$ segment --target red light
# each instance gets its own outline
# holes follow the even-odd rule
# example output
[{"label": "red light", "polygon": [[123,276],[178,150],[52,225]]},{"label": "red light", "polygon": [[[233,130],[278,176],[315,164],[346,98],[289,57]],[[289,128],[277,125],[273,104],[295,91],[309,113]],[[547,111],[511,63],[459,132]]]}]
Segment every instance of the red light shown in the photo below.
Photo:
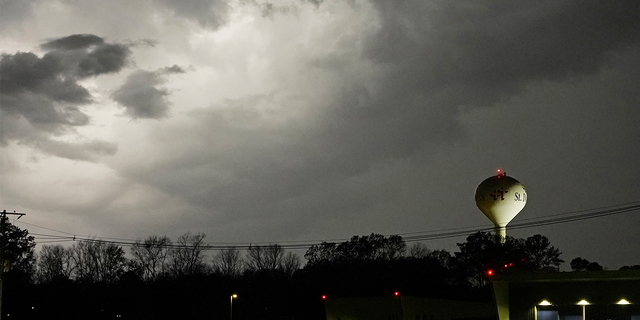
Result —
[{"label": "red light", "polygon": [[326,295],[322,295],[322,299],[325,300],[327,298]]},{"label": "red light", "polygon": [[506,264],[503,266],[506,268],[509,266]]},{"label": "red light", "polygon": [[492,270],[488,270],[487,273],[487,275],[491,276],[493,273],[493,271]]},{"label": "red light", "polygon": [[394,292],[395,297],[396,296],[399,296],[399,292],[395,291],[397,292]]}]

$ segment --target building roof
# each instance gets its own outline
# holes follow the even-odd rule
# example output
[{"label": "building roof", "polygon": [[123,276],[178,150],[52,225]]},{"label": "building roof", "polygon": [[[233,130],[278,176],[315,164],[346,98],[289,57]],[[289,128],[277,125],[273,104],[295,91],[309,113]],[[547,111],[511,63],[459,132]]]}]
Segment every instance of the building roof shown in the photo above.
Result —
[{"label": "building roof", "polygon": [[538,273],[505,274],[497,275],[494,277],[493,281],[506,281],[511,283],[522,282],[568,282],[591,281],[615,281],[620,280],[624,281],[633,280],[640,280],[640,270],[618,270],[616,271],[588,271],[566,272]]}]

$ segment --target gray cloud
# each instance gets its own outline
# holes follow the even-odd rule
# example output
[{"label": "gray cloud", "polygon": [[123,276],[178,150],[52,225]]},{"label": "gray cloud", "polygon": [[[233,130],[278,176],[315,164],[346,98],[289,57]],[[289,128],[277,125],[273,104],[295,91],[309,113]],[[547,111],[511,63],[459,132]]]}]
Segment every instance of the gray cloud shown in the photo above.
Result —
[{"label": "gray cloud", "polygon": [[[156,66],[172,56],[203,71],[189,75],[180,107],[171,112],[169,85],[164,84],[179,67],[134,72],[110,97],[119,98],[125,114],[136,119],[172,117],[133,126],[116,121],[96,130],[96,135],[108,132],[122,139],[116,157],[99,158],[117,152],[114,144],[78,139],[63,142],[60,135],[91,121],[83,111],[95,98],[76,80],[118,68],[122,60],[99,61],[121,53],[96,36],[86,35],[47,41],[45,57],[12,55],[2,63],[24,71],[7,83],[0,126],[4,141],[18,142],[59,157],[105,162],[109,167],[81,164],[87,171],[51,169],[44,174],[56,182],[61,194],[33,197],[51,188],[43,182],[40,192],[24,193],[25,172],[3,180],[7,202],[25,204],[32,217],[60,214],[53,222],[75,221],[52,228],[128,238],[156,233],[206,232],[212,242],[341,238],[357,234],[407,232],[489,224],[473,203],[473,188],[499,165],[525,184],[531,195],[529,205],[516,220],[637,200],[638,121],[638,23],[636,2],[556,1],[552,2],[350,1],[289,0],[261,2],[246,0],[245,5],[257,4],[255,10],[237,9],[239,19],[259,12],[275,21],[243,20],[241,28],[224,30],[222,39],[183,23],[187,18],[209,29],[220,28],[230,18],[227,9],[212,11],[220,2],[140,2],[134,11],[120,3],[104,2],[67,7],[47,25],[40,9],[38,25],[97,29],[116,37],[157,37],[162,45],[152,50],[140,50],[146,65]],[[512,230],[515,236],[543,233],[565,251],[566,261],[588,250],[614,262],[622,254],[627,261],[639,255],[631,245],[612,253],[610,243],[637,243],[637,216],[625,220],[605,219],[572,228]],[[300,9],[300,18],[277,19],[288,7]],[[60,188],[58,181],[71,180],[77,189]],[[223,101],[204,101],[205,97],[231,98]],[[603,237],[584,237],[602,229]],[[446,238],[450,250],[455,250],[455,240]],[[39,172],[27,177],[40,183]],[[125,47],[150,45],[139,41]]]},{"label": "gray cloud", "polygon": [[[30,145],[50,154],[55,154],[52,148],[47,148],[47,140],[39,132],[56,135],[73,132],[73,128],[87,125],[91,119],[79,108],[93,102],[93,98],[87,89],[78,83],[79,80],[92,76],[119,71],[126,65],[130,52],[127,46],[107,43],[100,37],[84,34],[50,40],[40,46],[49,52],[40,57],[30,52],[18,52],[14,54],[3,54],[0,63],[0,105],[3,115],[3,125],[10,126],[11,121],[26,120],[27,124],[19,124],[24,129],[13,132],[4,130],[0,141],[5,145],[10,139]],[[106,150],[107,155],[114,152],[114,146],[95,148],[96,145],[104,146],[109,143],[96,141],[89,143],[88,152]],[[31,133],[24,130],[27,126],[38,132]],[[73,157],[73,153],[63,153],[67,156]],[[89,159],[85,155],[77,159]]]},{"label": "gray cloud", "polygon": [[5,30],[10,29],[14,27],[14,23],[19,23],[32,14],[32,4],[36,0],[12,1],[14,0],[0,0],[0,8],[2,8],[0,11],[0,29]]},{"label": "gray cloud", "polygon": [[255,0],[242,0],[239,2],[243,5],[247,5],[255,7],[259,9],[261,13],[262,17],[266,17],[274,19],[276,14],[292,14],[296,15],[300,12],[300,8],[296,4],[292,3],[281,5],[275,4],[269,1],[263,2],[259,2]]},{"label": "gray cloud", "polygon": [[325,1],[323,0],[302,0],[302,2],[307,2],[312,4],[317,7],[318,7]]},{"label": "gray cloud", "polygon": [[217,29],[226,24],[228,20],[228,14],[230,10],[230,6],[227,0],[190,0],[186,1],[178,0],[156,0],[156,2],[161,4],[173,11],[176,16],[195,20],[203,27],[214,29]]},{"label": "gray cloud", "polygon": [[389,68],[390,72],[385,84],[396,90],[430,95],[437,91],[454,89],[456,98],[450,98],[452,106],[471,105],[490,105],[503,96],[518,92],[529,81],[545,79],[560,80],[568,77],[595,73],[607,60],[607,53],[640,42],[640,28],[639,3],[632,1],[604,2],[598,1],[560,1],[550,5],[545,3],[518,1],[500,4],[485,1],[466,3],[442,1],[430,2],[410,1],[400,5],[385,1],[373,0],[381,23],[381,28],[371,33],[366,40],[363,54],[370,59]]},{"label": "gray cloud", "polygon": [[92,46],[97,46],[102,45],[105,43],[103,38],[90,34],[75,34],[67,37],[55,39],[49,41],[41,45],[42,48],[48,50],[75,50],[86,49]]},{"label": "gray cloud", "polygon": [[99,160],[101,156],[109,156],[114,155],[117,151],[117,145],[111,142],[99,140],[80,141],[80,142],[56,140],[54,135],[53,137],[50,132],[39,127],[35,127],[23,117],[9,116],[3,115],[0,119],[0,126],[4,145],[9,141],[15,141],[20,144],[28,146],[49,155],[68,159],[95,162]]},{"label": "gray cloud", "polygon": [[98,161],[101,156],[105,156],[114,155],[117,151],[117,145],[106,141],[95,140],[87,142],[74,143],[58,141],[50,139],[44,139],[38,142],[38,147],[43,151],[58,157],[76,160],[91,161]]},{"label": "gray cloud", "polygon": [[[154,158],[121,163],[117,169],[122,176],[182,198],[195,207],[214,210],[213,216],[239,220],[280,219],[279,229],[289,232],[309,232],[315,221],[330,221],[333,217],[365,223],[357,215],[375,211],[376,218],[394,221],[383,211],[401,207],[408,211],[424,212],[420,205],[443,208],[426,201],[400,205],[403,194],[415,195],[417,189],[433,193],[433,199],[448,196],[447,190],[459,189],[451,182],[469,178],[468,172],[431,175],[428,167],[447,149],[471,139],[461,117],[469,111],[486,109],[523,92],[531,84],[548,81],[563,81],[597,73],[607,64],[609,54],[637,44],[638,17],[605,3],[557,3],[550,7],[523,2],[518,5],[496,6],[493,2],[464,4],[460,3],[412,1],[397,3],[373,2],[379,25],[349,26],[328,46],[316,51],[301,49],[295,58],[307,63],[291,90],[297,94],[274,93],[253,95],[218,103],[170,123],[157,125],[150,135],[158,151]],[[442,165],[473,166],[472,154],[464,154]],[[602,28],[616,34],[605,41],[595,41]],[[296,220],[297,230],[287,230],[286,221]],[[456,204],[446,210],[452,212],[461,207]],[[485,157],[483,164],[494,161]]]},{"label": "gray cloud", "polygon": [[521,1],[498,5],[491,2],[466,3],[443,1],[408,1],[400,3],[372,0],[380,25],[355,36],[345,32],[325,55],[311,60],[308,65],[334,73],[364,71],[345,69],[355,51],[381,71],[376,76],[360,83],[354,82],[333,97],[321,114],[326,126],[321,139],[341,150],[353,161],[370,163],[387,158],[401,158],[428,152],[435,146],[440,146],[464,139],[465,131],[459,120],[460,114],[473,108],[492,106],[526,90],[527,85],[546,80],[561,81],[595,73],[607,65],[611,53],[640,44],[640,19],[638,2],[564,1],[551,5]]},{"label": "gray cloud", "polygon": [[157,119],[167,117],[170,103],[165,97],[169,95],[169,91],[165,88],[158,88],[157,86],[165,82],[167,75],[186,72],[180,67],[175,65],[154,71],[148,71],[138,70],[128,76],[124,84],[114,91],[111,96],[113,99],[125,108],[125,114],[134,119],[144,118],[153,119]]},{"label": "gray cloud", "polygon": [[111,44],[107,43],[101,38],[97,36],[89,34],[78,34],[52,40],[41,45],[41,48],[51,51],[48,54],[59,61],[64,68],[63,72],[70,74],[78,78],[82,78],[119,71],[126,66],[129,57],[131,53],[128,46],[123,44]]},{"label": "gray cloud", "polygon": [[269,2],[265,2],[267,3],[262,3],[258,5],[262,13],[262,16],[265,17],[274,18],[276,14],[294,14],[294,15],[299,13],[299,7],[293,4],[284,5],[278,6]]},{"label": "gray cloud", "polygon": [[0,62],[0,90],[2,94],[0,98],[3,113],[10,115],[23,116],[33,125],[58,133],[64,126],[85,125],[88,121],[88,117],[78,110],[78,105],[89,104],[92,100],[90,93],[73,79],[64,68],[60,60],[53,55],[45,55],[42,59],[31,53],[23,53],[19,52],[14,55],[2,55]]}]

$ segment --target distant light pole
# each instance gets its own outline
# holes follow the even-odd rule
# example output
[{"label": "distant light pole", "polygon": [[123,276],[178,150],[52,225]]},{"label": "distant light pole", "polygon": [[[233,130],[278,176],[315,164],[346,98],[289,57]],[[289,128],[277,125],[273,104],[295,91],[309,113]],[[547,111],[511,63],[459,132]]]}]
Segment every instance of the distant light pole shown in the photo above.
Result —
[{"label": "distant light pole", "polygon": [[236,298],[237,298],[237,294],[234,294],[230,296],[230,320],[232,320],[232,311],[233,299]]},{"label": "distant light pole", "polygon": [[578,302],[579,303],[577,304],[582,306],[582,320],[586,320],[586,305],[587,305],[591,304],[589,302],[585,300],[582,300]]}]

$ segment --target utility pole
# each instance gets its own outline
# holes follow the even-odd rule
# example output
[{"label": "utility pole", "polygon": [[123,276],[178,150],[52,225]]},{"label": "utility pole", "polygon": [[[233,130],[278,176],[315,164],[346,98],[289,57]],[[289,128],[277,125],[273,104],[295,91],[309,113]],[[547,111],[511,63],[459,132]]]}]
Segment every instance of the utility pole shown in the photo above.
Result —
[{"label": "utility pole", "polygon": [[2,301],[3,299],[3,293],[5,278],[4,280],[5,266],[5,246],[7,242],[5,231],[7,215],[17,215],[18,217],[16,220],[21,218],[26,213],[7,212],[4,209],[0,216],[0,320],[5,319],[4,314]]}]

